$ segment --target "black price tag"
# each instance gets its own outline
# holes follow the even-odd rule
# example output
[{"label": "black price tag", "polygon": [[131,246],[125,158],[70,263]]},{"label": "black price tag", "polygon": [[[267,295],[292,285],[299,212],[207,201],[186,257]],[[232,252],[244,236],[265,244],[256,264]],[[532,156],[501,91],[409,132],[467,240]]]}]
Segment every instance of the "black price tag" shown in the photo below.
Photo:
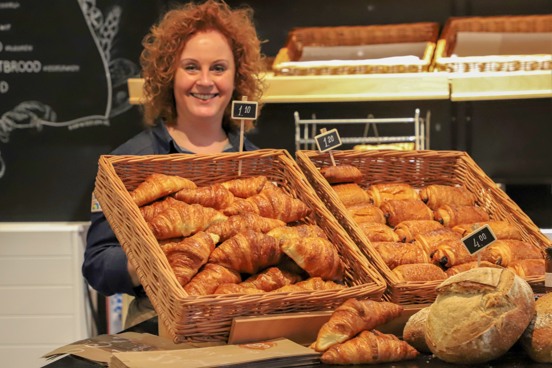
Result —
[{"label": "black price tag", "polygon": [[231,118],[238,120],[256,120],[258,111],[258,103],[254,101],[232,101],[232,111]]},{"label": "black price tag", "polygon": [[338,132],[335,128],[328,131],[315,136],[315,140],[319,151],[324,152],[331,150],[342,145],[342,143]]},{"label": "black price tag", "polygon": [[472,255],[482,250],[491,244],[496,240],[496,237],[489,226],[490,225],[484,225],[478,229],[468,235],[462,239],[463,244]]}]

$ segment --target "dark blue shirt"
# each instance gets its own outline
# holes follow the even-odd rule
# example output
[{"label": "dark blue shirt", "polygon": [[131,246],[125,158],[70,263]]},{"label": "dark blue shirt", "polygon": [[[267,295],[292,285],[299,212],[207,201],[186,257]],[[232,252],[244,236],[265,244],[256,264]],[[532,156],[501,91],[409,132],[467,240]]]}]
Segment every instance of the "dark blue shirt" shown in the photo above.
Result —
[{"label": "dark blue shirt", "polygon": [[[108,222],[102,212],[92,212],[91,217],[91,223],[87,236],[87,242],[82,269],[83,275],[91,287],[100,293],[107,296],[117,293],[124,293],[136,296],[141,296],[145,295],[142,287],[134,288],[127,270],[127,258]],[[114,150],[111,154],[122,155],[143,155],[181,153],[192,153],[179,147],[169,134],[165,124],[160,123],[153,127],[146,129]],[[238,132],[229,131],[227,133],[230,145],[223,152],[239,152],[240,137]],[[249,151],[259,149],[245,137],[243,151]]]}]

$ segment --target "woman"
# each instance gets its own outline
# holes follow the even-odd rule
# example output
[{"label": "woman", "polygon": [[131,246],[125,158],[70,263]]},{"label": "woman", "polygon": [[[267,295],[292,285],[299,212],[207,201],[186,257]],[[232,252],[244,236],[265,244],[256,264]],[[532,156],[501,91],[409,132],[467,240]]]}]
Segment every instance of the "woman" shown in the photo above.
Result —
[{"label": "woman", "polygon": [[[251,9],[245,8],[232,10],[223,2],[209,0],[201,4],[189,3],[169,11],[144,39],[141,60],[145,96],[144,113],[145,121],[150,127],[114,150],[112,154],[142,155],[151,154],[236,152],[240,150],[239,123],[230,118],[231,101],[247,96],[249,100],[259,101],[262,93],[262,85],[259,76],[263,66],[260,50],[260,43],[253,25]],[[130,305],[125,328],[152,317],[155,313],[140,284],[135,268],[129,262],[104,215],[101,211],[92,213],[82,271],[89,284],[100,293],[107,296],[117,293],[125,293],[136,297]],[[242,150],[253,150],[257,148],[245,138]],[[245,123],[245,132],[253,128],[252,121]]]}]

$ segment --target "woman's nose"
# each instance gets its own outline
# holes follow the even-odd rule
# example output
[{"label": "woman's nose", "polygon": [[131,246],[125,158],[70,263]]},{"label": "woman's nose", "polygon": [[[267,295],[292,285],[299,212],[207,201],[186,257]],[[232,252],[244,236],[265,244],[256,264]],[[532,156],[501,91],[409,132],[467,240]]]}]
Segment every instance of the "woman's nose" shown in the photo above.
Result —
[{"label": "woman's nose", "polygon": [[202,85],[203,86],[211,86],[213,83],[213,81],[210,74],[208,70],[204,70],[206,71],[201,71],[201,73],[199,75],[198,84]]}]

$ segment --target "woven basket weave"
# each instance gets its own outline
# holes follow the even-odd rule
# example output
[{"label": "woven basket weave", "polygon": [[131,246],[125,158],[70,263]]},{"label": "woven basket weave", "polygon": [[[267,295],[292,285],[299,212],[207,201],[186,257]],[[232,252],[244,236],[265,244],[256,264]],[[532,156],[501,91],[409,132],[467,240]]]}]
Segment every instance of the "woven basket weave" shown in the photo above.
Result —
[{"label": "woven basket weave", "polygon": [[[404,182],[418,188],[433,184],[457,185],[462,184],[477,197],[476,204],[485,210],[492,219],[512,222],[520,231],[524,240],[543,249],[550,245],[550,241],[529,218],[482,170],[467,153],[456,151],[389,151],[359,152],[345,150],[332,152],[336,164],[350,164],[358,167],[365,174],[360,185],[366,188],[369,184],[381,182]],[[320,173],[319,168],[333,164],[329,153],[322,153],[315,151],[296,151],[296,161],[322,200],[371,262],[377,267],[386,280],[388,285],[384,298],[400,304],[423,304],[432,303],[436,296],[435,288],[442,281],[426,282],[401,282],[392,272],[379,255],[356,223],[347,213],[346,209],[335,192]],[[544,282],[544,275],[525,279],[534,287],[538,287]]]},{"label": "woven basket weave", "polygon": [[[387,73],[408,73],[428,71],[430,66],[438,36],[439,24],[431,22],[422,23],[380,25],[358,26],[316,27],[297,28],[289,32],[285,47],[280,50],[273,63],[273,70],[276,75],[328,75]],[[331,63],[324,65],[312,66],[308,63],[297,62],[300,58],[304,47],[311,46],[321,47],[336,46],[353,46],[383,44],[406,43],[412,42],[426,42],[426,47],[422,59],[417,63],[384,63],[372,60],[358,61],[344,61],[338,65]]]},{"label": "woven basket weave", "polygon": [[[381,299],[386,286],[384,279],[356,247],[348,235],[321,202],[289,153],[284,150],[259,150],[250,152],[209,155],[193,155],[183,154],[140,156],[104,156],[100,157],[95,193],[107,218],[129,259],[137,268],[138,275],[143,286],[168,334],[177,342],[192,341],[208,341],[227,342],[233,317],[295,312],[321,311],[333,309],[350,297]],[[300,199],[313,210],[305,222],[319,224],[336,247],[345,265],[345,283],[348,287],[342,290],[268,293],[249,295],[223,295],[189,296],[180,285],[157,241],[128,193],[152,173],[184,176],[201,186],[237,178],[240,162],[242,177],[264,175],[294,197]]]},{"label": "woven basket weave", "polygon": [[494,32],[505,33],[509,32],[518,33],[552,32],[552,14],[546,15],[506,16],[474,17],[458,17],[450,18],[445,25],[437,43],[433,65],[434,69],[438,71],[455,72],[484,72],[517,71],[552,70],[552,55],[548,54],[530,55],[496,55],[465,57],[451,57],[456,45],[457,32]]}]

